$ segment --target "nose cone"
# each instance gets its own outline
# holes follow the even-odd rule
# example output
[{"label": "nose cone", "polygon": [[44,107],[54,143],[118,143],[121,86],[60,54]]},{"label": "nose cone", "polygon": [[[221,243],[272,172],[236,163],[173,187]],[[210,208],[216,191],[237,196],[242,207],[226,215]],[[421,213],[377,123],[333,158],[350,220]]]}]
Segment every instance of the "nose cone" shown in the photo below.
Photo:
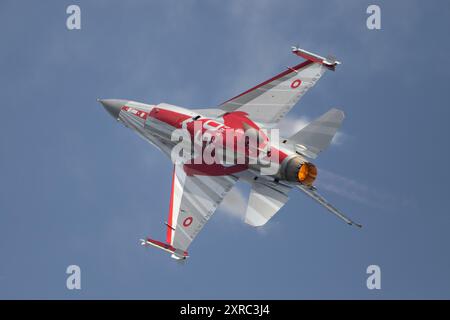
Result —
[{"label": "nose cone", "polygon": [[118,120],[121,109],[127,102],[127,100],[111,99],[98,99],[97,101],[101,103],[108,113],[116,119]]}]

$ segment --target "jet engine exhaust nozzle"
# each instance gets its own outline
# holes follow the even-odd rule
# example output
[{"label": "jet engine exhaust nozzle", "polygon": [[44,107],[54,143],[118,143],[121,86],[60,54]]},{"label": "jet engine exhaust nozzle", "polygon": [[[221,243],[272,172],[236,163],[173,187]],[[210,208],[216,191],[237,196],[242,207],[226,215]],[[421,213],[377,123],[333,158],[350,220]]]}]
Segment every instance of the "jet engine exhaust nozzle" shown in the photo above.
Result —
[{"label": "jet engine exhaust nozzle", "polygon": [[313,164],[309,162],[305,162],[302,158],[297,156],[290,159],[288,161],[285,165],[281,175],[288,181],[300,183],[307,186],[312,186],[317,176],[318,172],[317,167]]},{"label": "jet engine exhaust nozzle", "polygon": [[301,165],[297,175],[298,177],[299,182],[305,185],[310,186],[312,185],[315,180],[317,176],[317,168],[314,164],[306,162]]}]

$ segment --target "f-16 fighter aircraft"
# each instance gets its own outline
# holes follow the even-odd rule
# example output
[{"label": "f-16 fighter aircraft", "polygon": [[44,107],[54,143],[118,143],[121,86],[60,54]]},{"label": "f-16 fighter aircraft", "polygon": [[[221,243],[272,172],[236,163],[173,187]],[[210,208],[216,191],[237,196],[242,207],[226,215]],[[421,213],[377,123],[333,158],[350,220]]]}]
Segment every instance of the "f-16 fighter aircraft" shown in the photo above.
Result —
[{"label": "f-16 fighter aircraft", "polygon": [[290,137],[279,137],[274,127],[310,88],[319,80],[326,70],[334,70],[341,63],[332,57],[325,58],[294,46],[291,51],[305,61],[284,71],[277,75],[213,108],[192,110],[164,103],[150,105],[134,101],[113,99],[98,100],[112,116],[170,157],[174,165],[168,218],[165,224],[167,234],[165,243],[148,238],[140,240],[143,246],[154,246],[168,252],[176,259],[187,259],[188,247],[210,218],[226,195],[239,179],[252,185],[244,220],[248,225],[259,227],[267,223],[286,203],[291,189],[298,189],[350,225],[361,226],[345,216],[318,193],[314,184],[318,171],[312,162],[330,143],[343,121],[345,113],[336,109],[330,110]]}]

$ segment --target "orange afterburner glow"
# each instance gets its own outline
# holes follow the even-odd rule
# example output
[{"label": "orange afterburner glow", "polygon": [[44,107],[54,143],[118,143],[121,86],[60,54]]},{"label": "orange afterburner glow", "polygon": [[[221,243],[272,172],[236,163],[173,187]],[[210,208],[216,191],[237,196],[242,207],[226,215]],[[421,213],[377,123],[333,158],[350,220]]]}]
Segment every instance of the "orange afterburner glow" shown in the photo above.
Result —
[{"label": "orange afterburner glow", "polygon": [[298,172],[298,180],[303,184],[309,186],[311,186],[315,180],[317,176],[317,170],[316,166],[311,163],[303,163],[300,167],[300,168]]}]

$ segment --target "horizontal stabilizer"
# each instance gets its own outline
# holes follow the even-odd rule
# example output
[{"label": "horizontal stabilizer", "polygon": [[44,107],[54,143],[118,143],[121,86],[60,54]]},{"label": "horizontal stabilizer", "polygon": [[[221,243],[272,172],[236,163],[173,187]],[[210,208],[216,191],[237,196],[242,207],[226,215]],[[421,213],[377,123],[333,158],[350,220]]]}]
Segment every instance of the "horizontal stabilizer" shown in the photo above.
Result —
[{"label": "horizontal stabilizer", "polygon": [[318,193],[314,187],[310,187],[302,185],[298,185],[297,187],[307,195],[323,206],[332,213],[350,225],[354,225],[360,228],[363,226],[353,221],[342,213],[324,198]]},{"label": "horizontal stabilizer", "polygon": [[296,150],[297,151],[312,159],[316,158],[318,154],[327,148],[342,124],[345,116],[343,111],[333,108],[315,120],[310,123],[288,139],[289,143],[293,144]]},{"label": "horizontal stabilizer", "polygon": [[171,257],[178,260],[181,259],[185,259],[189,256],[187,251],[185,251],[175,248],[169,244],[148,238],[146,239],[141,239],[140,242],[142,246],[153,246],[160,249],[170,253],[173,255]]},{"label": "horizontal stabilizer", "polygon": [[280,190],[255,182],[252,186],[245,218],[245,223],[255,227],[262,226],[268,222],[281,208],[288,201],[288,197],[286,193]]}]

